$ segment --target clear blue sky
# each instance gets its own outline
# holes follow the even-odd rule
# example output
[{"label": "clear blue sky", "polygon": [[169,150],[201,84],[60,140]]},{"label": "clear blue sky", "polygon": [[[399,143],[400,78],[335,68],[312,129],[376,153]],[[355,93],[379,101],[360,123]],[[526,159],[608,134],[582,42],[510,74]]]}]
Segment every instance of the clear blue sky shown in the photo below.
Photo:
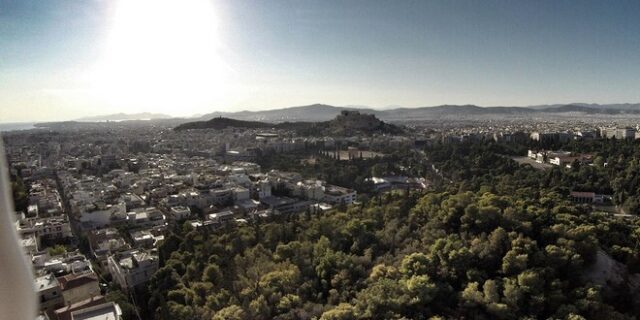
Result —
[{"label": "clear blue sky", "polygon": [[[159,112],[182,115],[217,111],[254,110],[317,103],[381,107],[399,105],[410,107],[446,104],[511,105],[582,102],[607,103],[640,102],[640,1],[355,1],[264,1],[254,0],[212,1],[203,11],[202,0],[46,0],[0,0],[0,122],[35,120],[58,120],[118,112]],[[126,2],[139,2],[140,6],[122,6]]]}]

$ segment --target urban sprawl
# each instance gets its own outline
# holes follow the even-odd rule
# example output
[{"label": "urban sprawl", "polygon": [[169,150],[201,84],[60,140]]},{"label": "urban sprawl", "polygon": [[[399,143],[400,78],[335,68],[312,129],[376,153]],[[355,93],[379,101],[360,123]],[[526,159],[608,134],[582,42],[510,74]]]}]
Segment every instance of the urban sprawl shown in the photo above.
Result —
[{"label": "urban sprawl", "polygon": [[[310,163],[321,158],[337,161],[384,158],[388,149],[402,147],[415,151],[428,164],[428,156],[420,152],[425,145],[487,140],[499,142],[558,142],[587,139],[638,139],[640,134],[634,127],[620,127],[609,124],[597,126],[592,123],[531,125],[525,122],[487,121],[481,124],[458,123],[440,127],[412,125],[407,133],[398,135],[375,134],[344,137],[320,136],[298,136],[292,131],[255,129],[194,130],[176,131],[166,125],[150,123],[108,123],[62,128],[7,132],[3,137],[11,174],[19,178],[24,187],[26,201],[16,214],[16,225],[24,250],[33,266],[42,319],[84,319],[82,315],[100,315],[117,319],[121,307],[104,293],[114,287],[139,305],[132,292],[147,283],[159,268],[158,246],[172,228],[213,229],[260,222],[273,216],[313,214],[359,203],[361,197],[397,190],[429,188],[430,180],[427,176],[410,175],[400,172],[366,178],[371,188],[361,194],[350,186],[332,184],[319,178],[293,171],[266,169],[260,164],[264,158],[279,154],[304,154],[297,160]],[[537,148],[515,160],[543,166],[570,166],[575,163],[590,164],[594,161],[592,155]],[[603,203],[608,196],[587,192],[571,192],[575,202]]]}]

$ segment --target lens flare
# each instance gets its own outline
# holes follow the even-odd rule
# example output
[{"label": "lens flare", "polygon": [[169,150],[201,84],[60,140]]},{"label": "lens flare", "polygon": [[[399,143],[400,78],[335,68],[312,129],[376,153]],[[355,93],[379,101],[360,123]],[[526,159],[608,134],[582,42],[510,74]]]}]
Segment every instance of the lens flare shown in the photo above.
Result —
[{"label": "lens flare", "polygon": [[220,45],[217,30],[217,21],[213,5],[207,0],[120,0],[116,6],[105,52],[94,73],[93,85],[95,93],[104,101],[117,108],[129,107],[170,113],[181,108],[196,108],[212,104],[224,96],[230,70],[220,57]]}]

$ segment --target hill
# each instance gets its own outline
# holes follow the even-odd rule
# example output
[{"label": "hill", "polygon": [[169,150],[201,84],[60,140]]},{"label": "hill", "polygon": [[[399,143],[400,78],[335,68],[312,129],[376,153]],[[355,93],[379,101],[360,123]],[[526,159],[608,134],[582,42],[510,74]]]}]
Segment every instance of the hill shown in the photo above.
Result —
[{"label": "hill", "polygon": [[376,111],[372,109],[351,107],[340,107],[323,104],[311,104],[313,105],[291,107],[259,111],[220,112],[209,113],[198,117],[202,120],[205,120],[217,117],[223,117],[249,121],[281,122],[302,121],[310,121],[315,122],[331,120],[343,111],[359,111],[372,114],[375,114]]},{"label": "hill", "polygon": [[188,122],[180,125],[175,128],[175,130],[202,129],[211,129],[220,130],[231,127],[238,128],[269,128],[274,127],[274,124],[264,123],[266,122],[251,121],[247,121],[228,118],[222,117],[217,117],[208,121],[204,121]]},{"label": "hill", "polygon": [[362,114],[358,111],[342,110],[333,120],[317,122],[301,122],[303,121],[291,122],[271,123],[256,121],[249,121],[234,119],[223,117],[218,117],[205,121],[188,122],[177,126],[175,130],[207,129],[220,130],[227,128],[266,129],[270,128],[274,129],[293,130],[302,135],[341,135],[385,133],[392,134],[396,134],[404,132],[401,128],[395,125],[386,123],[378,119],[375,115],[369,114]]}]

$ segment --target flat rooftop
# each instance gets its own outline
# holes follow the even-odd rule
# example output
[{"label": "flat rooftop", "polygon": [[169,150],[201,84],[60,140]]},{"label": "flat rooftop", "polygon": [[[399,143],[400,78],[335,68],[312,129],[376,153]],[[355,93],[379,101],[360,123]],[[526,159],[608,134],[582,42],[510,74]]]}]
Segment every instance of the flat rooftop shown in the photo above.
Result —
[{"label": "flat rooftop", "polygon": [[44,291],[49,289],[55,287],[59,286],[59,283],[55,276],[51,274],[48,274],[48,275],[37,277],[34,282],[34,285],[36,292]]},{"label": "flat rooftop", "polygon": [[112,302],[110,302],[80,310],[72,312],[71,317],[72,320],[119,320],[122,313],[118,305]]}]

